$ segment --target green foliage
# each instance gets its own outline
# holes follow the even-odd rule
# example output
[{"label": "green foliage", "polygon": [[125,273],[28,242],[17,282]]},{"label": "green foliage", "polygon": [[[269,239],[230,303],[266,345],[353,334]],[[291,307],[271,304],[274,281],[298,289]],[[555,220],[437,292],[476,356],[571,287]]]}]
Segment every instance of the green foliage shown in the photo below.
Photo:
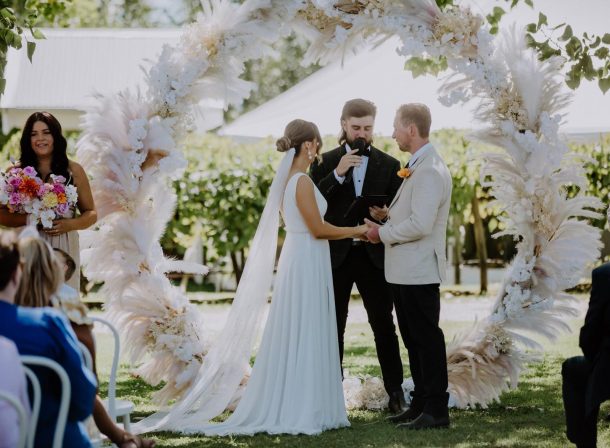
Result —
[{"label": "green foliage", "polygon": [[[54,17],[63,13],[69,0],[38,0],[18,1],[0,0],[0,96],[4,93],[6,82],[4,75],[7,59],[8,48],[21,49],[25,39],[28,58],[32,61],[36,45],[33,39],[44,39],[44,35],[35,27],[39,25],[40,20],[50,20]],[[30,35],[26,35],[26,30],[30,30]]]},{"label": "green foliage", "polygon": [[[586,194],[600,199],[604,202],[606,210],[610,204],[610,136],[606,136],[605,138],[601,138],[597,144],[575,144],[571,146],[574,152],[581,154],[588,159],[584,167],[587,174],[588,184]],[[605,229],[607,222],[607,216],[604,214],[603,218],[592,222],[592,224],[601,229]],[[568,187],[568,195],[572,196],[578,191],[576,187]]]},{"label": "green foliage", "polygon": [[[538,22],[526,25],[526,39],[528,46],[536,50],[540,60],[546,60],[554,56],[560,56],[564,58],[568,67],[565,79],[567,86],[572,89],[578,88],[583,78],[589,81],[596,81],[601,91],[605,94],[610,88],[610,33],[606,33],[602,36],[591,35],[585,32],[582,36],[575,36],[570,24],[564,23],[551,27],[545,14],[539,11]],[[435,58],[419,57],[413,57],[406,63],[405,68],[412,71],[415,77],[425,74],[431,74],[436,75],[447,68],[446,63]],[[500,23],[507,10],[497,5],[486,17],[492,34],[497,34],[500,28]],[[520,1],[533,8],[534,4],[532,0],[504,0],[505,4],[510,2],[509,9],[516,7]],[[453,4],[452,0],[447,1],[437,0],[437,4],[442,8]]]},{"label": "green foliage", "polygon": [[[176,213],[162,241],[164,249],[167,253],[181,257],[193,241],[194,236],[199,233],[203,238],[207,263],[224,270],[223,259],[233,258],[233,265],[225,270],[241,269],[251,240],[255,232],[280,155],[272,149],[271,141],[263,141],[253,144],[238,144],[228,139],[209,135],[204,137],[193,137],[187,142],[185,151],[189,162],[185,175],[173,185],[179,198]],[[477,194],[480,215],[483,221],[489,257],[509,261],[514,253],[514,243],[510,237],[492,240],[491,235],[504,229],[504,223],[499,219],[500,211],[490,205],[492,198],[488,190],[480,187],[480,171],[484,152],[498,152],[496,148],[470,141],[462,131],[442,130],[433,133],[431,139],[445,159],[453,177],[453,190],[450,215],[452,222],[447,235],[459,239],[466,259],[474,258],[473,233],[474,217],[472,207],[473,194]],[[607,203],[610,193],[610,158],[607,151],[610,146],[610,136],[595,144],[574,144],[571,149],[591,159],[585,166],[589,182],[587,194],[598,197]],[[375,146],[405,162],[407,157],[397,149],[394,141],[388,138],[376,138]],[[324,150],[330,150],[336,143],[332,137],[326,137]],[[606,223],[604,218],[592,224],[603,229]],[[572,195],[576,192],[575,187],[567,187]]]},{"label": "green foliage", "polygon": [[[328,431],[314,437],[302,435],[276,435],[258,434],[253,436],[215,437],[193,434],[188,435],[166,431],[146,435],[156,440],[158,447],[266,448],[271,447],[306,448],[324,448],[347,447],[353,448],[446,447],[474,448],[487,447],[515,447],[547,448],[566,447],[569,443],[565,435],[565,416],[561,395],[561,364],[566,358],[580,353],[578,346],[578,331],[583,319],[568,319],[567,322],[572,330],[553,343],[541,339],[547,354],[539,363],[532,363],[520,378],[518,386],[503,394],[499,403],[493,403],[486,409],[450,409],[451,430],[416,431],[408,434],[386,420],[388,414],[383,411],[351,411],[347,414],[351,424],[350,428]],[[344,365],[351,375],[381,375],[374,345],[374,338],[369,324],[349,321],[346,328]],[[150,386],[140,378],[132,374],[128,365],[122,364],[117,381],[117,396],[135,403],[136,407],[132,422],[159,410],[150,397],[158,387]],[[98,372],[100,379],[100,395],[106,397],[111,364],[112,342],[110,334],[96,333]],[[601,418],[610,412],[610,402],[602,405],[598,430],[598,447],[610,447],[610,426]],[[458,333],[471,328],[472,321],[442,320],[441,325],[448,342]],[[198,308],[204,315],[215,316],[226,313],[227,305],[203,305]],[[363,312],[361,300],[351,302],[352,312],[355,307]],[[402,360],[408,360],[406,351],[401,343]],[[451,306],[452,299],[443,300],[441,307]],[[410,376],[408,366],[405,362],[405,378]]]},{"label": "green foliage", "polygon": [[408,70],[412,72],[414,78],[429,74],[436,76],[440,73],[446,70],[448,66],[446,58],[442,56],[438,58],[412,57],[405,62],[405,70]]},{"label": "green foliage", "polygon": [[256,230],[274,174],[279,155],[267,141],[254,145],[237,144],[229,139],[209,135],[201,139],[188,141],[185,151],[189,164],[185,175],[173,184],[179,199],[174,218],[169,225],[162,241],[165,251],[177,255],[182,255],[186,247],[190,246],[196,232],[200,233],[204,242],[207,263],[216,264],[228,256],[234,259],[233,268],[238,276],[250,243]]}]

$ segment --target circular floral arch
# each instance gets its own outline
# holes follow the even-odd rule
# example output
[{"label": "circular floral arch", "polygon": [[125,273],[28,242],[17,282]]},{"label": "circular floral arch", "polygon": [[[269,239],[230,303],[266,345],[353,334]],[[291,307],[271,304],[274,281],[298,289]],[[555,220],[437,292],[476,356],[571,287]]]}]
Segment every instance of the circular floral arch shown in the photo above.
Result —
[{"label": "circular floral arch", "polygon": [[[159,241],[177,203],[169,179],[180,175],[186,164],[178,145],[188,129],[191,105],[203,98],[219,98],[230,104],[240,104],[253,86],[240,78],[245,60],[262,57],[278,37],[296,30],[312,40],[305,62],[330,62],[365,43],[398,36],[402,42],[396,52],[405,56],[445,56],[453,73],[441,90],[441,101],[448,105],[477,98],[482,100],[476,117],[489,126],[475,136],[503,150],[486,156],[481,176],[503,211],[504,232],[517,240],[518,254],[509,266],[491,314],[454,339],[447,348],[449,388],[459,407],[478,404],[485,406],[517,382],[528,356],[523,348],[537,345],[521,331],[528,330],[552,338],[568,328],[561,318],[575,310],[564,291],[577,283],[587,265],[596,260],[600,245],[600,232],[581,218],[595,218],[602,202],[581,192],[568,199],[565,185],[586,186],[582,164],[557,134],[562,109],[569,100],[559,71],[562,61],[556,58],[541,62],[525,45],[522,33],[513,31],[494,39],[483,18],[455,5],[441,10],[433,0],[248,0],[239,5],[226,0],[203,0],[203,12],[195,23],[187,26],[178,46],[165,46],[157,62],[147,72],[147,92],[123,92],[98,99],[97,105],[85,115],[83,136],[78,144],[78,157],[92,177],[92,187],[100,221],[97,229],[83,233],[83,262],[87,278],[104,284],[101,293],[106,299],[106,309],[122,333],[133,363],[144,361],[138,371],[149,384],[167,383],[154,397],[161,403],[180,396],[190,385],[205,358],[207,348],[198,310],[165,276],[170,271],[205,273],[205,267],[164,258]],[[142,170],[142,164],[151,148],[169,153],[155,168]]]}]

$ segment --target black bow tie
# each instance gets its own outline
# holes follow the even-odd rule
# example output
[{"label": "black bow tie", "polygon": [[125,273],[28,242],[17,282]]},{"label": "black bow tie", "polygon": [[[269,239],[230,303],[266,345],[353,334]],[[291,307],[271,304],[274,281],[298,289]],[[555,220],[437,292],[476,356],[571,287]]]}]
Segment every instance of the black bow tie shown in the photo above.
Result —
[{"label": "black bow tie", "polygon": [[350,145],[351,150],[358,149],[358,152],[355,153],[355,155],[360,156],[365,156],[369,157],[370,155],[370,145],[366,144],[367,143],[363,140],[360,141],[356,140],[356,141],[351,144],[353,145]]}]

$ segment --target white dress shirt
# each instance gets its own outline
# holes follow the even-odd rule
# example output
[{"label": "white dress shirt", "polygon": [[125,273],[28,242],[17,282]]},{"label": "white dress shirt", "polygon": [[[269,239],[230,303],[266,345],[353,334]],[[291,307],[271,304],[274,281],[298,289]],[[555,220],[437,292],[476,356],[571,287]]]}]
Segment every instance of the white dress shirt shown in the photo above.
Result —
[{"label": "white dress shirt", "polygon": [[411,168],[415,163],[417,159],[418,159],[427,151],[432,147],[431,143],[428,142],[417,150],[411,157],[408,162],[407,167],[407,168]]}]

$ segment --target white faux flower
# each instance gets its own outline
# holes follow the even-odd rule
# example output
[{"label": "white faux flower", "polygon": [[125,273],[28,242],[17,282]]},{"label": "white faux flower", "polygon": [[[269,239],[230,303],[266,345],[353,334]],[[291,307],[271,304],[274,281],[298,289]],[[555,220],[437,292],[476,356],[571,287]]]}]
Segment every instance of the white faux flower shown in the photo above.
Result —
[{"label": "white faux flower", "polygon": [[40,213],[40,220],[44,228],[51,228],[52,226],[52,221],[56,218],[55,213],[51,210],[46,209],[41,212]]}]

